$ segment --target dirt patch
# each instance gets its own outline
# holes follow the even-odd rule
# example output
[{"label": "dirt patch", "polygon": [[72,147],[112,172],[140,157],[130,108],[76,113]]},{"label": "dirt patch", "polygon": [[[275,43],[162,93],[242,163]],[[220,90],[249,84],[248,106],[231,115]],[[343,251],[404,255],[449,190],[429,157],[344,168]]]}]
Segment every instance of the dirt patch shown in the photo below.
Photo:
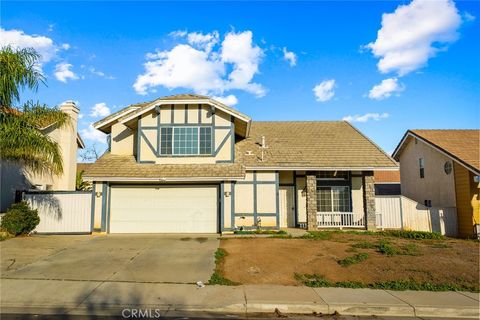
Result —
[{"label": "dirt patch", "polygon": [[[228,254],[221,271],[226,278],[244,284],[268,284],[301,285],[294,277],[295,274],[314,274],[321,275],[332,282],[345,281],[355,281],[367,284],[386,281],[407,280],[437,284],[452,284],[479,287],[479,243],[474,241],[456,240],[411,240],[387,237],[338,233],[326,240],[294,239],[264,238],[222,240],[220,245]],[[386,240],[390,245],[398,249],[398,254],[390,255],[379,252],[377,248],[365,248],[357,243],[378,243]],[[360,262],[345,267],[339,264],[341,260],[363,252],[368,253],[368,258]]]}]

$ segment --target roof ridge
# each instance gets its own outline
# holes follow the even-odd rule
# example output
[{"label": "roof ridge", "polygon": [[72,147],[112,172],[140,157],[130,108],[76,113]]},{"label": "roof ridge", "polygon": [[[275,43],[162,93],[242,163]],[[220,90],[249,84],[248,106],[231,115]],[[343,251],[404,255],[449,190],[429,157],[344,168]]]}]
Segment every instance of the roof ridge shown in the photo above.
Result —
[{"label": "roof ridge", "polygon": [[397,161],[394,160],[392,156],[388,154],[381,148],[372,140],[364,134],[358,129],[349,122],[344,120],[343,122],[347,123],[347,124],[362,136],[380,151],[385,155],[396,165],[398,165]]}]

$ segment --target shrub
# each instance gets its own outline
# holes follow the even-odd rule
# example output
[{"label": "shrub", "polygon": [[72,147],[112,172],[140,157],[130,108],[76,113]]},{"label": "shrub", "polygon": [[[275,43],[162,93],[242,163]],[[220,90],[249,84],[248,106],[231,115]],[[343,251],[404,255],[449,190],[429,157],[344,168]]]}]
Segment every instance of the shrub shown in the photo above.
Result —
[{"label": "shrub", "polygon": [[0,228],[4,230],[13,235],[27,234],[34,230],[39,223],[40,219],[36,210],[30,208],[27,202],[23,201],[22,202],[14,204],[8,209],[6,213],[2,218]]}]

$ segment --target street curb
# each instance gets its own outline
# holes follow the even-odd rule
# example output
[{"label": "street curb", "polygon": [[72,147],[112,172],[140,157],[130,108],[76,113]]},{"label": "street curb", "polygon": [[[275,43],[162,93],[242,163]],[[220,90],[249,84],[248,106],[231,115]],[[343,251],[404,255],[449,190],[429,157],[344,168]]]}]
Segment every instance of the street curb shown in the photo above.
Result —
[{"label": "street curb", "polygon": [[324,305],[311,303],[301,304],[275,303],[257,303],[249,304],[240,303],[223,306],[200,306],[178,305],[111,305],[107,306],[99,304],[97,308],[76,307],[70,306],[65,307],[53,306],[28,306],[1,304],[1,314],[37,314],[56,315],[60,314],[71,315],[120,316],[122,310],[127,308],[132,309],[157,309],[161,311],[164,317],[168,312],[181,313],[197,313],[228,314],[246,315],[261,314],[272,314],[279,312],[282,314],[301,314],[305,315],[310,314],[325,315],[338,313],[340,315],[381,316],[422,317],[463,318],[478,319],[480,315],[478,309],[474,308],[454,308],[448,307],[444,308],[424,307],[409,308],[393,306],[379,305],[375,306],[371,305],[348,305],[344,304]]}]

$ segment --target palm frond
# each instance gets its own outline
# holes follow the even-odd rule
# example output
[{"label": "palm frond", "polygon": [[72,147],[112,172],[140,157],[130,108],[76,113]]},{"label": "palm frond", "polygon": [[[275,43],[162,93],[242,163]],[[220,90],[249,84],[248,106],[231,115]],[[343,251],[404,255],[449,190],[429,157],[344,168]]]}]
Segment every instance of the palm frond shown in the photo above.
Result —
[{"label": "palm frond", "polygon": [[0,106],[5,106],[12,107],[14,102],[20,102],[20,90],[27,88],[36,91],[40,83],[45,84],[45,78],[40,69],[38,63],[40,56],[33,48],[14,49],[10,46],[5,46],[0,49]]},{"label": "palm frond", "polygon": [[35,173],[44,174],[61,174],[63,171],[63,162],[62,157],[58,143],[48,136],[43,134],[36,126],[28,121],[22,116],[17,116],[10,114],[0,112],[0,160],[15,162],[23,165]]}]

